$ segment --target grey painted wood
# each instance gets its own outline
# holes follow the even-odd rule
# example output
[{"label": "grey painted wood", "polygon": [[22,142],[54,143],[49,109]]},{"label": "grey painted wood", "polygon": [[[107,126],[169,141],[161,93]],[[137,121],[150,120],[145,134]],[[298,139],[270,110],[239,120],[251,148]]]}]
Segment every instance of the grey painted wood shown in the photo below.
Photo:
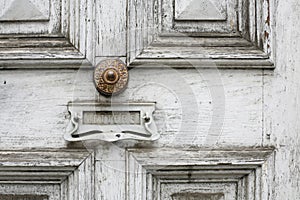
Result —
[{"label": "grey painted wood", "polygon": [[227,18],[227,2],[225,1],[203,1],[187,0],[189,1],[176,0],[175,3],[175,19],[180,20],[204,20],[202,21],[209,20],[226,20]]},{"label": "grey painted wood", "polygon": [[40,1],[34,0],[30,1],[28,0],[14,1],[2,0],[0,3],[0,34],[58,34],[60,29],[60,1],[56,0],[44,0]]},{"label": "grey painted wood", "polygon": [[[83,63],[91,65],[94,60],[94,28],[94,3],[84,0],[72,1],[66,0],[60,1],[56,0],[48,1],[36,1],[22,0],[21,2],[13,1],[2,1],[4,17],[2,21],[0,12],[0,33],[1,43],[0,58],[0,68],[39,68],[35,65],[32,65],[32,61],[39,62],[42,67],[45,62],[44,68],[65,68],[67,62],[73,63],[66,68],[79,68]],[[17,60],[22,60],[22,65],[12,65]],[[50,40],[47,44],[43,39],[47,38]],[[8,16],[4,15],[7,11],[11,14]],[[10,11],[11,6],[14,6],[14,11]],[[20,41],[26,44],[19,45]],[[40,15],[46,15],[46,17]]]},{"label": "grey painted wood", "polygon": [[[227,200],[234,199],[265,199],[263,194],[271,194],[272,182],[272,176],[268,176],[255,172],[263,169],[266,174],[271,173],[273,167],[269,165],[269,160],[273,160],[272,153],[274,149],[250,149],[220,150],[209,149],[205,150],[183,149],[168,149],[129,149],[126,157],[127,169],[126,173],[127,177],[127,199],[137,199],[141,197],[145,199],[174,199],[174,196],[184,196],[186,199],[193,198],[196,193],[199,198],[201,195],[212,198],[217,194],[219,198]],[[266,186],[268,190],[260,190],[265,188]],[[152,188],[147,191],[146,188]]]},{"label": "grey painted wood", "polygon": [[[232,64],[236,68],[251,68],[253,65],[257,68],[270,68],[274,67],[272,60],[273,50],[272,30],[270,16],[271,3],[259,1],[258,2],[250,1],[226,1],[225,9],[221,7],[223,2],[209,1],[173,1],[169,0],[163,1],[159,0],[152,4],[148,4],[143,2],[137,3],[133,0],[128,2],[128,6],[129,10],[128,15],[128,64],[132,64],[141,63],[146,64],[153,61],[162,65],[171,65],[175,64],[183,59],[194,58],[198,60],[209,59],[213,62],[217,62],[220,67],[231,68]],[[238,37],[244,39],[244,41],[251,41],[252,47],[244,46],[244,53],[240,52],[240,48],[229,46],[221,46],[210,48],[209,47],[220,43],[219,37],[229,37]],[[201,38],[206,37],[213,38],[210,45],[200,43],[196,45],[197,40],[187,40],[186,43],[178,43],[177,38],[173,37],[169,39],[169,43],[165,42],[159,46],[153,47],[152,41],[156,44],[160,44],[160,36],[168,37],[168,33],[178,37],[184,37]],[[208,6],[212,7],[209,11],[215,10],[214,16],[219,19],[216,13],[223,13],[226,17],[222,17],[223,20],[208,20],[213,18],[213,13],[198,10]],[[236,63],[246,60],[252,60],[252,66],[246,65],[237,65]],[[155,32],[149,32],[154,36],[151,40],[147,40],[149,33],[147,28],[148,20],[150,27]],[[146,9],[152,11],[150,17],[143,17],[141,11]],[[198,12],[208,16],[199,16]],[[245,42],[241,42],[238,46],[242,46]],[[231,52],[235,59],[231,60],[226,58],[233,58]],[[179,13],[185,15],[180,18]],[[178,48],[174,48],[174,44],[177,44]],[[199,66],[205,68],[204,64]],[[255,48],[256,53],[252,54]],[[190,47],[194,45],[198,48]],[[167,58],[171,62],[166,62]],[[213,60],[217,57],[218,61]],[[151,22],[154,18],[154,23]]]},{"label": "grey painted wood", "polygon": [[29,185],[23,184],[0,184],[0,198],[4,200],[56,200],[61,199],[60,191],[60,186],[57,184],[33,184]]},{"label": "grey painted wood", "polygon": [[[298,166],[300,162],[299,157],[299,97],[299,68],[300,60],[299,53],[300,41],[295,38],[300,38],[299,23],[300,16],[298,12],[294,12],[291,10],[299,10],[300,6],[298,1],[290,1],[282,2],[278,1],[278,7],[274,7],[276,10],[276,50],[277,52],[275,56],[277,65],[275,72],[264,71],[264,128],[263,132],[265,145],[274,144],[278,149],[276,155],[275,166],[275,181],[278,185],[273,189],[274,199],[299,199],[300,192],[297,186],[300,182]],[[291,20],[287,24],[286,16]]]},{"label": "grey painted wood", "polygon": [[72,199],[77,200],[90,199],[94,199],[94,180],[93,175],[94,169],[94,159],[92,154],[83,149],[72,150],[68,149],[47,149],[42,150],[28,150],[30,151],[23,150],[19,151],[13,150],[0,152],[0,160],[1,164],[0,171],[0,197],[4,199],[34,199],[61,200]]},{"label": "grey painted wood", "polygon": [[[60,1],[52,0],[49,7],[49,1],[35,2],[24,0],[19,5],[14,6],[22,11],[11,11],[10,19],[4,16],[0,29],[0,34],[27,34],[31,37],[51,36],[55,35],[64,36],[65,42],[71,44],[59,49],[55,48],[58,44],[48,49],[49,44],[42,42],[34,42],[28,46],[18,46],[7,39],[2,41],[8,47],[0,50],[0,68],[39,68],[32,64],[32,60],[44,62],[43,68],[70,68],[77,69],[84,63],[96,64],[97,57],[127,57],[127,65],[132,64],[154,62],[177,66],[181,59],[187,59],[192,57],[198,60],[210,59],[219,66],[225,68],[266,68],[273,68],[273,38],[269,12],[271,6],[269,3],[249,1],[224,1],[220,3],[211,0],[208,6],[206,1],[149,1],[131,1],[125,2],[121,1],[113,4],[109,1],[105,2],[96,2],[84,0],[72,1],[66,0]],[[196,40],[192,41],[188,40],[183,43],[177,43],[177,39],[172,37],[160,44],[160,35],[171,33],[181,36],[203,39],[203,36],[213,38],[213,40],[206,40],[205,44]],[[221,15],[222,21],[213,21],[214,16],[197,16],[200,8],[204,8],[211,5],[210,10],[217,11],[206,15]],[[21,4],[30,4],[32,9],[31,16],[27,12],[23,13]],[[3,13],[9,12],[10,5],[7,1],[3,1]],[[233,42],[230,37],[238,37],[244,39],[233,46],[229,45]],[[245,60],[253,60],[252,65],[236,64]],[[23,65],[9,65],[16,60],[22,60]],[[229,48],[216,45],[224,42],[224,36]],[[161,45],[153,51],[152,42]],[[176,50],[172,47],[176,45],[185,47]],[[68,61],[73,62],[78,61],[73,65],[65,65]],[[178,13],[186,15],[180,18]],[[193,45],[204,48],[192,48]],[[165,58],[172,60],[171,62],[166,62]],[[55,64],[49,65],[52,59]],[[205,64],[198,67],[206,68]],[[32,58],[27,52],[32,52]],[[195,15],[194,19],[189,15]],[[243,46],[243,52],[240,51]],[[56,44],[55,40],[51,41]]]},{"label": "grey painted wood", "polygon": [[[100,23],[97,10],[112,7],[112,2],[105,1],[105,5],[91,1],[62,1],[61,5],[53,0],[48,20],[32,19],[26,23],[20,21],[0,22],[0,33],[10,33],[0,36],[1,67],[0,79],[0,195],[29,195],[33,196],[48,195],[49,199],[78,200],[161,199],[203,198],[220,199],[234,199],[291,200],[300,199],[299,145],[299,72],[300,4],[297,0],[277,1],[238,1],[239,20],[248,15],[252,18],[236,25],[247,40],[238,39],[238,33],[199,33],[198,25],[182,20],[176,23],[176,28],[189,31],[188,36],[165,33],[158,37],[156,29],[167,22],[152,13],[161,13],[161,1],[129,1],[127,7],[121,2],[111,14],[120,11],[116,21],[110,18],[107,23]],[[104,102],[117,101],[141,102],[146,101],[157,102],[155,118],[161,137],[157,142],[144,142],[130,141],[111,143],[98,142],[68,143],[62,139],[69,118],[67,103],[74,100],[83,100]],[[117,57],[130,61],[130,82],[125,93],[110,99],[99,96],[92,83],[92,70],[86,68],[108,56]],[[115,38],[112,43],[98,42],[97,35],[103,35],[108,28],[112,28],[108,35]],[[197,59],[197,47],[203,47],[205,53],[216,59]],[[232,30],[226,23],[212,26],[207,22],[206,28],[218,30]],[[181,60],[174,57],[174,52],[180,53],[189,59]],[[128,28],[125,43],[123,32],[124,27]],[[102,53],[108,48],[107,55]],[[96,155],[87,152],[84,147]],[[121,32],[122,38],[116,37]],[[62,9],[61,15],[56,11]],[[124,20],[125,13],[129,18]]]},{"label": "grey painted wood", "polygon": [[[153,145],[163,146],[169,144],[188,144],[192,142],[196,145],[204,145],[207,133],[210,128],[221,128],[216,121],[218,113],[215,106],[226,109],[219,114],[224,115],[223,131],[219,139],[219,144],[234,145],[249,145],[253,146],[262,144],[262,97],[256,94],[262,94],[262,72],[258,70],[251,71],[235,70],[236,71],[226,70],[220,72],[220,77],[214,75],[216,71],[177,70],[167,69],[135,69],[130,70],[130,81],[126,92],[113,99],[113,101],[135,101],[157,102],[157,111],[154,115],[156,119],[158,128],[162,134],[162,138]],[[1,148],[60,148],[67,147],[67,143],[63,139],[63,134],[68,122],[67,103],[73,100],[85,100],[98,99],[102,101],[110,100],[99,96],[91,80],[92,70],[82,70],[78,71],[64,70],[57,71],[53,70],[25,70],[18,71],[2,70],[0,75],[1,111],[2,127]],[[222,91],[220,101],[213,102],[216,97],[211,95],[218,90]],[[198,140],[194,141],[193,136],[196,132]],[[182,115],[182,107],[188,109]],[[181,81],[181,88],[175,84]],[[193,105],[193,109],[189,109],[188,105]],[[208,81],[215,81],[211,86]],[[180,126],[184,126],[180,129],[184,132],[179,133]],[[211,119],[214,114],[216,119]],[[235,123],[238,118],[240,123]],[[185,127],[191,130],[184,130]]]},{"label": "grey painted wood", "polygon": [[96,56],[113,56],[117,57],[126,56],[126,39],[127,35],[126,30],[127,23],[126,10],[126,1],[119,0],[118,2],[113,2],[113,3],[109,0],[103,1],[96,1],[96,21],[97,19],[96,32],[95,30],[97,38],[96,42]]},{"label": "grey painted wood", "polygon": [[40,0],[42,1],[34,0],[30,1],[26,0],[16,1],[3,0],[5,1],[1,1],[0,8],[1,6],[0,13],[0,21],[11,21],[26,20],[30,21],[43,20],[49,20],[50,10],[50,0]]}]

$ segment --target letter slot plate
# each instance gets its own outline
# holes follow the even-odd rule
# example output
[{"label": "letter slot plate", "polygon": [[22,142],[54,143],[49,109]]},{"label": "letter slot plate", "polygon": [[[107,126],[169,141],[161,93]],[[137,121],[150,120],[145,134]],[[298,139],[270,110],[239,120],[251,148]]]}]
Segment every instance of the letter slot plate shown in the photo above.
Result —
[{"label": "letter slot plate", "polygon": [[64,138],[68,141],[100,140],[112,142],[122,140],[129,140],[127,139],[138,140],[153,141],[158,139],[160,137],[153,119],[153,113],[155,110],[155,103],[108,103],[86,102],[72,102],[68,104],[68,110],[71,114],[71,118],[66,131]]}]

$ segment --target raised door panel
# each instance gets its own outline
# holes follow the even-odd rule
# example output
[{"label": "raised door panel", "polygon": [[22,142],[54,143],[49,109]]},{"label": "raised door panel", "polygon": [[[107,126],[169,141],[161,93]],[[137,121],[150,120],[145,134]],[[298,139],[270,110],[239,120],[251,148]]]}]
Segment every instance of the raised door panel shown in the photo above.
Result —
[{"label": "raised door panel", "polygon": [[142,1],[130,0],[128,3],[128,64],[135,65],[146,64],[150,63],[160,65],[165,64],[174,67],[215,67],[238,68],[273,68],[272,56],[273,56],[272,30],[269,11],[270,7],[270,3],[266,1],[240,0],[205,1],[201,0],[160,0]]},{"label": "raised door panel", "polygon": [[209,1],[203,0],[189,0],[185,1],[181,0],[175,0],[175,15],[174,19],[177,20],[199,20],[204,21],[211,20],[222,21],[226,21],[227,19],[227,1],[225,0],[220,1],[214,0]]},{"label": "raised door panel", "polygon": [[232,150],[228,149],[206,149],[200,150],[189,148],[185,149],[181,148],[163,148],[161,149],[129,149],[126,153],[126,175],[127,185],[126,196],[128,200],[134,199],[157,200],[161,199],[166,200],[192,200],[196,199],[219,200],[248,200],[252,199],[265,200],[272,196],[272,184],[274,169],[274,156],[273,149],[266,149],[260,148]]},{"label": "raised door panel", "polygon": [[79,0],[74,1],[66,0],[44,0],[40,1],[34,0],[0,0],[0,68],[76,68],[88,65],[92,62],[92,28],[93,4],[91,1]]},{"label": "raised door panel", "polygon": [[[269,11],[273,3],[268,1],[240,0],[205,1],[193,0],[157,0],[145,1],[129,0],[128,2],[120,1],[113,4],[109,1],[95,2],[88,0],[64,1],[52,0],[39,1],[31,0],[14,1],[2,0],[0,14],[0,67],[5,68],[13,67],[42,68],[76,68],[89,66],[108,57],[118,57],[126,61],[128,66],[134,66],[138,64],[156,64],[161,67],[163,63],[174,67],[200,67],[247,68],[273,68],[274,53],[273,28],[275,23]],[[38,67],[38,63],[44,64]]]},{"label": "raised door panel", "polygon": [[60,1],[56,0],[44,0],[40,1],[36,0],[0,0],[0,34],[41,34],[50,33],[55,34],[59,33],[60,26]]},{"label": "raised door panel", "polygon": [[93,166],[94,168],[93,154],[91,154],[85,150],[71,150],[61,149],[57,150],[49,149],[44,149],[39,151],[30,150],[14,151],[0,151],[0,161],[1,165],[0,170],[0,199],[3,200],[90,200],[94,199],[93,176]]},{"label": "raised door panel", "polygon": [[17,183],[11,184],[7,183],[9,184],[0,184],[0,199],[3,200],[58,200],[62,199],[60,189],[60,185],[58,184],[27,184],[21,183],[23,184]]},{"label": "raised door panel", "polygon": [[48,196],[44,195],[17,195],[9,194],[7,195],[0,195],[0,198],[3,200],[47,200],[49,199]]},{"label": "raised door panel", "polygon": [[175,2],[172,0],[163,0],[161,14],[163,14],[161,28],[163,33],[170,33],[168,32],[177,33],[184,33],[188,36],[194,34],[199,35],[211,34],[216,36],[218,35],[238,35],[238,18],[236,10],[237,2],[236,0],[232,0],[228,1],[224,0],[223,1],[205,0],[176,0]]}]

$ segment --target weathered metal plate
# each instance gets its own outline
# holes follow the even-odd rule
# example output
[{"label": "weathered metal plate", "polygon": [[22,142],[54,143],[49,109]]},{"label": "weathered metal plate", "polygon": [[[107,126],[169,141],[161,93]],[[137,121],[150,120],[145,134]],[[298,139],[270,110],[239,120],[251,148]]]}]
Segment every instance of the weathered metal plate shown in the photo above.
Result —
[{"label": "weathered metal plate", "polygon": [[100,140],[113,142],[114,141],[130,139],[137,140],[146,140],[150,141],[157,140],[159,137],[155,123],[154,123],[152,114],[155,110],[155,103],[108,103],[86,102],[73,102],[68,104],[68,109],[71,114],[71,119],[66,131],[65,138],[68,141],[98,140]]},{"label": "weathered metal plate", "polygon": [[119,124],[126,125],[140,125],[141,123],[141,115],[139,111],[94,111],[96,112],[90,111],[84,111],[83,114],[83,124],[87,124],[104,125],[121,125]]}]

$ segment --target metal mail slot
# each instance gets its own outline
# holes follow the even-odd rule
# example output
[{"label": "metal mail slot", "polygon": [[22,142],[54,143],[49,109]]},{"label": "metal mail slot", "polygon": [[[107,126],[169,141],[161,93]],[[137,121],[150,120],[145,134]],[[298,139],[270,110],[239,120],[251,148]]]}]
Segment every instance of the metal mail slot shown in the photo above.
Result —
[{"label": "metal mail slot", "polygon": [[88,102],[72,102],[68,104],[68,111],[72,115],[64,136],[67,141],[99,140],[112,142],[115,141],[132,139],[133,140],[141,140],[152,141],[156,140],[160,137],[153,119],[153,113],[155,110],[155,103],[110,103]]}]

